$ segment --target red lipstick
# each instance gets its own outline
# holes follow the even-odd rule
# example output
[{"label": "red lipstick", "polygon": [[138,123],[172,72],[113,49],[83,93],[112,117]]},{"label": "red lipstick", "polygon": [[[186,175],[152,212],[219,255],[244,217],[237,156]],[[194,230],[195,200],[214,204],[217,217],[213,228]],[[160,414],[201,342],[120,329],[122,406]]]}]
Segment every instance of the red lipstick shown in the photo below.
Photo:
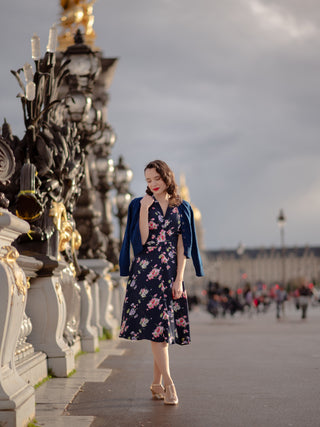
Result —
[{"label": "red lipstick", "polygon": [[159,187],[157,187],[152,190],[154,191],[158,191],[159,189]]}]

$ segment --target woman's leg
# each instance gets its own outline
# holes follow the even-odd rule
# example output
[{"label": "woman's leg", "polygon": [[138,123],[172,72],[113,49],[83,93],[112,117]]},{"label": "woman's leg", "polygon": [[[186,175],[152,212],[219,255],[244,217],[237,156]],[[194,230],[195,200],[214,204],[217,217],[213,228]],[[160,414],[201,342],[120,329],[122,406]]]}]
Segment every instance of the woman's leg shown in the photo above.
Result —
[{"label": "woman's leg", "polygon": [[154,358],[153,378],[153,384],[161,384],[162,382],[162,375],[158,366]]},{"label": "woman's leg", "polygon": [[[154,374],[157,380],[161,380],[161,374],[164,381],[164,385],[167,386],[173,384],[173,382],[170,373],[169,360],[168,343],[164,342],[155,342],[151,341],[151,345],[153,354],[154,362]],[[155,384],[159,384],[160,382],[153,381]]]},{"label": "woman's leg", "polygon": [[174,405],[178,404],[178,399],[175,388],[170,373],[169,360],[168,343],[164,342],[151,342],[154,360],[154,365],[161,374],[163,378],[165,387],[164,392],[164,404]]}]

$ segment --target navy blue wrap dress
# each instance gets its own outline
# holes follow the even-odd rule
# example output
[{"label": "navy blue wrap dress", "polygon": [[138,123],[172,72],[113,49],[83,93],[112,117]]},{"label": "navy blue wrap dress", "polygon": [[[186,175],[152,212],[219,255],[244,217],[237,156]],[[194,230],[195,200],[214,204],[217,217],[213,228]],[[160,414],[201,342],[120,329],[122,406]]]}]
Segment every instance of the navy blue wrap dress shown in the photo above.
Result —
[{"label": "navy blue wrap dress", "polygon": [[149,209],[148,219],[149,223],[149,235],[147,241],[143,246],[143,251],[132,260],[124,303],[119,337],[131,340],[140,340],[144,339],[159,342],[175,343],[185,345],[190,343],[190,333],[187,296],[185,288],[181,298],[173,300],[171,289],[177,273],[177,248],[178,236],[181,231],[181,222],[178,208],[174,206],[168,206],[165,216],[158,201],[154,198],[154,202]]}]

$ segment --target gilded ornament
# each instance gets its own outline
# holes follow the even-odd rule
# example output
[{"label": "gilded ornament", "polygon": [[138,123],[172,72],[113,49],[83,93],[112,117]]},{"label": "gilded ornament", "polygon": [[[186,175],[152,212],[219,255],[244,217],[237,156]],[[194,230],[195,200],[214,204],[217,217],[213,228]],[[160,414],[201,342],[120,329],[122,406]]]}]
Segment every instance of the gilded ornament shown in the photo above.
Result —
[{"label": "gilded ornament", "polygon": [[[0,257],[0,261],[4,262],[10,269],[14,278],[14,283],[16,287],[18,294],[25,296],[27,291],[27,283],[22,269],[17,264],[16,260],[19,256],[19,253],[15,247],[9,246],[3,246],[0,250],[6,252]],[[14,286],[12,289],[12,295],[14,292]]]},{"label": "gilded ornament", "polygon": [[60,23],[62,30],[58,37],[59,45],[59,49],[63,51],[67,49],[70,46],[74,44],[74,36],[81,27],[85,40],[85,44],[91,47],[94,47],[96,36],[93,26],[94,22],[93,7],[95,0],[61,0],[60,3],[63,9],[61,14]]},{"label": "gilded ornament", "polygon": [[82,241],[81,235],[80,234],[78,230],[74,230],[72,235],[72,239],[71,244],[72,253],[74,253],[74,251],[79,249],[81,245]]},{"label": "gilded ornament", "polygon": [[52,207],[50,210],[49,215],[54,218],[53,219],[55,225],[58,231],[61,231],[63,221],[67,221],[67,216],[66,209],[63,203],[53,202],[52,203]]},{"label": "gilded ornament", "polygon": [[73,232],[73,228],[70,222],[68,221],[64,221],[62,224],[60,233],[59,246],[59,250],[60,252],[66,250],[68,244],[72,239]]},{"label": "gilded ornament", "polygon": [[75,267],[73,263],[70,263],[69,266],[71,272],[74,277],[76,277],[76,271]]},{"label": "gilded ornament", "polygon": [[59,252],[64,251],[67,247],[68,243],[72,240],[73,232],[73,226],[67,218],[67,214],[66,209],[63,203],[52,202],[52,207],[49,214],[53,219],[55,226],[59,233],[59,244],[58,248]]}]

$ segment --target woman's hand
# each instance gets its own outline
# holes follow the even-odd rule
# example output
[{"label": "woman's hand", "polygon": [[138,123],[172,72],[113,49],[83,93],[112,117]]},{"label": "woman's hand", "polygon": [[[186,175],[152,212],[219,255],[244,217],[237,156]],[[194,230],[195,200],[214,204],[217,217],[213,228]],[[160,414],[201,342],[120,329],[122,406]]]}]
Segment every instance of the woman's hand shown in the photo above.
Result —
[{"label": "woman's hand", "polygon": [[142,208],[145,208],[147,211],[153,203],[154,201],[153,197],[147,194],[141,199],[140,203]]},{"label": "woman's hand", "polygon": [[181,280],[175,280],[172,287],[172,293],[173,299],[178,299],[182,297],[183,291],[183,284],[182,286],[183,281]]}]

